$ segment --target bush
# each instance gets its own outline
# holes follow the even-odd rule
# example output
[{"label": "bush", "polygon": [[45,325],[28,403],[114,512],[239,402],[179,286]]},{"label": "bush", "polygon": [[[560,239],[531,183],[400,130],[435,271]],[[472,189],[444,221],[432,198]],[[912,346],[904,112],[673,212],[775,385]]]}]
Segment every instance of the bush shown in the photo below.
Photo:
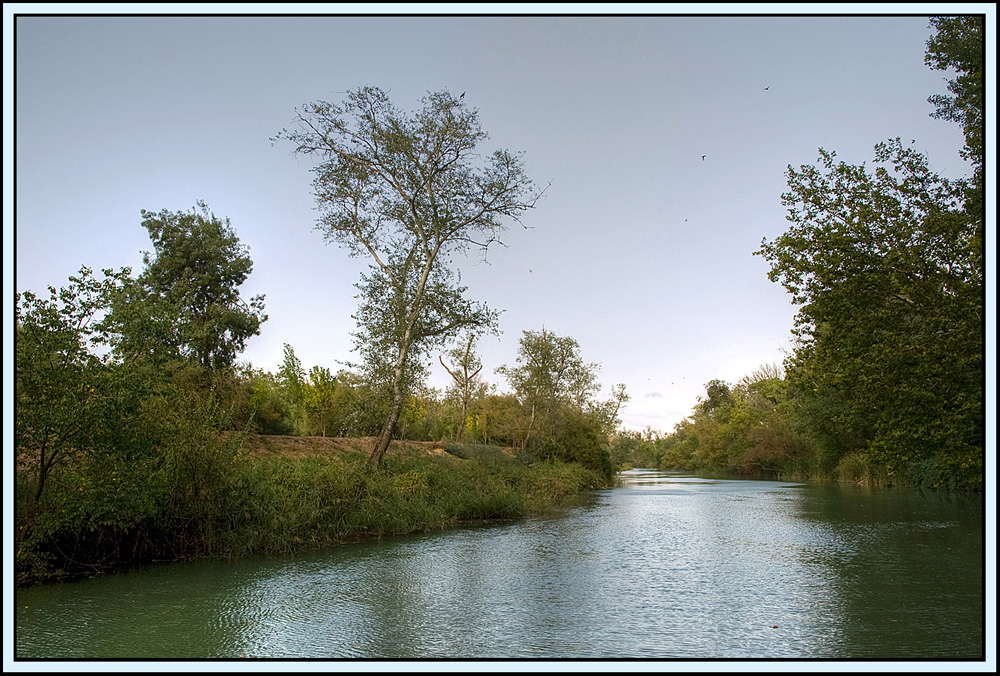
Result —
[{"label": "bush", "polygon": [[554,412],[550,421],[548,430],[529,448],[539,457],[543,459],[577,463],[603,477],[603,485],[611,485],[615,472],[607,447],[607,440],[598,423],[590,417],[578,411],[565,407]]}]

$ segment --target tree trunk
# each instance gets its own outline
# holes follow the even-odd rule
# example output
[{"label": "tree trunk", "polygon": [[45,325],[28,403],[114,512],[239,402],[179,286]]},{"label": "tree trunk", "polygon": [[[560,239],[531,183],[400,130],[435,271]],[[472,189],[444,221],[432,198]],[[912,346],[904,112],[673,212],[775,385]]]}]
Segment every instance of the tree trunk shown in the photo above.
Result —
[{"label": "tree trunk", "polygon": [[386,421],[383,425],[375,445],[369,457],[368,463],[370,467],[375,468],[379,466],[382,458],[389,446],[392,437],[392,433],[401,414],[403,403],[403,397],[396,395],[390,409],[390,413]]},{"label": "tree trunk", "polygon": [[462,407],[462,414],[461,421],[459,422],[456,434],[456,443],[461,443],[461,439],[464,431],[464,427],[467,415],[467,402],[463,400]]},{"label": "tree trunk", "polygon": [[429,277],[434,259],[438,253],[436,248],[433,253],[427,258],[408,313],[405,329],[399,340],[397,357],[393,375],[393,400],[388,417],[382,428],[374,448],[369,457],[369,467],[377,468],[390,443],[392,433],[400,416],[406,397],[403,383],[406,362],[412,339],[412,333],[421,305],[426,284]]},{"label": "tree trunk", "polygon": [[522,450],[526,449],[532,429],[533,424],[535,417],[535,405],[536,404],[532,403],[531,414],[528,427],[521,445]]}]

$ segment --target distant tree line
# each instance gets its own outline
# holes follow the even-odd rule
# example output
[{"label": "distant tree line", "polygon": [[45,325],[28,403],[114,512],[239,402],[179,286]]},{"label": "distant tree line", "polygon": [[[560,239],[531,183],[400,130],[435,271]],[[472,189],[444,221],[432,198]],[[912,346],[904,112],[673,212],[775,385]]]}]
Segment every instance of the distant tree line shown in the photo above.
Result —
[{"label": "distant tree line", "polygon": [[[544,330],[523,332],[516,364],[496,369],[509,380],[510,392],[501,392],[481,375],[481,363],[474,350],[474,336],[439,358],[454,380],[444,391],[418,383],[405,398],[393,437],[415,441],[449,441],[514,448],[531,452],[538,457],[578,462],[611,478],[613,472],[607,450],[608,440],[620,428],[620,408],[629,398],[621,384],[612,389],[608,400],[597,399],[599,364],[583,362],[577,340]],[[284,345],[284,361],[275,373],[242,366],[235,371],[240,387],[231,401],[234,426],[244,426],[258,433],[350,437],[377,437],[390,405],[391,395],[348,368],[333,374],[329,368],[314,365],[307,372],[289,344]]]}]

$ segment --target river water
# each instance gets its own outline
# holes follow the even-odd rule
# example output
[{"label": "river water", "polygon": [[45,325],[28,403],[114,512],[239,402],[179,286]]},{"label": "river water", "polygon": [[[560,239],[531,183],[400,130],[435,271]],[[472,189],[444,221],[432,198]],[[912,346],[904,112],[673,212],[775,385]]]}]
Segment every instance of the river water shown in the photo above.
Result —
[{"label": "river water", "polygon": [[621,487],[589,494],[580,504],[550,516],[352,544],[290,557],[169,565],[71,583],[40,586],[16,592],[16,658],[368,658],[413,660],[430,658],[739,659],[777,658],[982,660],[984,656],[983,496],[766,481],[708,479],[650,470],[623,472]]}]

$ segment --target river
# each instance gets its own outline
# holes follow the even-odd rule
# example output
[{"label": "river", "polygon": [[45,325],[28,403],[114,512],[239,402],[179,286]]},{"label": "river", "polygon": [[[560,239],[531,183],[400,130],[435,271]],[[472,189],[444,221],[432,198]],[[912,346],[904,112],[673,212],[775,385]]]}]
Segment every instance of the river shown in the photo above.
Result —
[{"label": "river", "polygon": [[549,516],[346,545],[289,557],[166,565],[76,582],[34,587],[16,592],[16,659],[47,658],[369,658],[414,660],[430,658],[687,659],[803,659],[980,660],[984,658],[983,496],[784,482],[711,479],[651,470],[623,472],[619,488],[589,493],[580,504]]}]

